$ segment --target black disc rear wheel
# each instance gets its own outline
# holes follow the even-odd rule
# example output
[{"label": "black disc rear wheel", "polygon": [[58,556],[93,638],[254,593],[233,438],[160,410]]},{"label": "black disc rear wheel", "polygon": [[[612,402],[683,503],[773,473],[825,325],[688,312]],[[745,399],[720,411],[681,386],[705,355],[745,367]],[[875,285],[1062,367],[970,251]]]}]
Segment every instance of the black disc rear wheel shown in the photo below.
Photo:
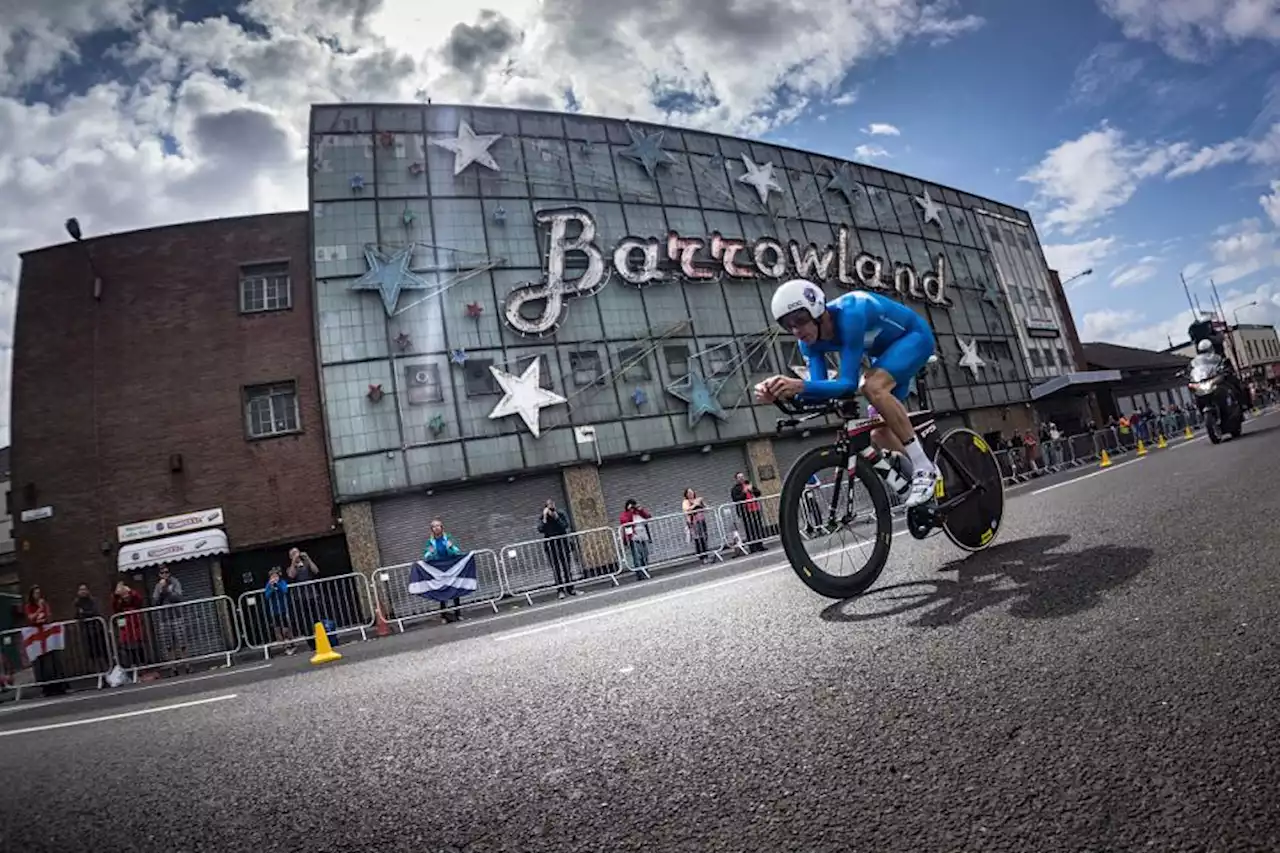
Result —
[{"label": "black disc rear wheel", "polygon": [[[833,446],[809,450],[794,463],[786,478],[779,505],[779,522],[782,545],[789,562],[802,581],[819,595],[842,600],[862,593],[876,582],[888,559],[892,538],[892,514],[885,486],[866,461],[857,455],[852,478],[848,469],[848,460]],[[809,485],[816,474],[820,485]]]},{"label": "black disc rear wheel", "polygon": [[1000,529],[1004,506],[1004,489],[999,464],[986,441],[978,434],[966,428],[958,428],[950,431],[942,438],[935,461],[942,475],[942,488],[934,492],[941,504],[949,497],[959,495],[969,487],[969,482],[960,472],[956,462],[982,487],[981,491],[970,495],[966,500],[948,511],[942,526],[946,535],[957,547],[970,552],[986,549],[994,541]]}]

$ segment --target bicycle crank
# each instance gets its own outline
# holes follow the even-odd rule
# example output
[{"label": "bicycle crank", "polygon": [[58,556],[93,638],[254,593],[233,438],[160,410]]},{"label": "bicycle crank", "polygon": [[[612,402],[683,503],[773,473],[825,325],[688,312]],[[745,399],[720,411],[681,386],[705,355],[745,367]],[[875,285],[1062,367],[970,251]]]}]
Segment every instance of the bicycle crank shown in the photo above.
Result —
[{"label": "bicycle crank", "polygon": [[932,502],[908,509],[906,516],[907,527],[912,536],[918,540],[922,540],[929,536],[936,526],[936,502]]}]

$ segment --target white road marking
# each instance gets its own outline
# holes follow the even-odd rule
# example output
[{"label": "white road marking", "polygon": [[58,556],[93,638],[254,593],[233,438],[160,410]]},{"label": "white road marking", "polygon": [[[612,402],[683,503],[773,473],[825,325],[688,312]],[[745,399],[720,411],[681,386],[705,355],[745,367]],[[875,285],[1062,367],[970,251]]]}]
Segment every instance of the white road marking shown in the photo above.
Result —
[{"label": "white road marking", "polygon": [[[493,642],[504,642],[640,608],[767,575],[785,568],[790,568],[789,564],[783,563],[709,583],[682,589],[663,595],[566,619],[555,621],[493,637]],[[906,534],[907,530],[901,530],[892,534],[893,539]],[[822,553],[826,555],[842,549],[834,548]],[[852,545],[843,550],[862,546]]]},{"label": "white road marking", "polygon": [[0,737],[42,732],[158,713],[236,699],[238,694],[227,694],[219,696],[107,715],[71,721],[0,731]]},{"label": "white road marking", "polygon": [[261,670],[270,668],[273,664],[265,663],[248,667],[227,669],[216,672],[179,680],[173,679],[145,685],[125,688],[107,689],[37,702],[16,702],[0,709],[0,714],[26,710],[112,696],[130,694],[165,687],[176,687],[191,683]]},{"label": "white road marking", "polygon": [[1064,486],[1074,484],[1118,469],[1137,462],[1143,461],[1147,457],[1140,457],[1120,463],[1114,464],[1106,468],[1100,469],[1088,474],[1049,486],[1035,491],[1031,493],[1032,496],[1042,494]]},{"label": "white road marking", "polygon": [[1200,436],[1195,438],[1187,439],[1169,449],[1177,449],[1199,441],[1205,438],[1204,434]]}]

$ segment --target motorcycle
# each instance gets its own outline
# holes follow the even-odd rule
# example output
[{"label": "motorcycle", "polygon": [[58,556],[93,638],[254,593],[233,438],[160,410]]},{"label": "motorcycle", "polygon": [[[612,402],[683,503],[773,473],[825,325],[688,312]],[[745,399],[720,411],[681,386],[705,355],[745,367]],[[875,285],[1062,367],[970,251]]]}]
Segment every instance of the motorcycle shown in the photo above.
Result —
[{"label": "motorcycle", "polygon": [[1188,386],[1205,421],[1206,432],[1211,443],[1218,444],[1226,433],[1237,439],[1241,435],[1244,421],[1244,407],[1237,386],[1224,358],[1212,352],[1197,355],[1189,365]]}]

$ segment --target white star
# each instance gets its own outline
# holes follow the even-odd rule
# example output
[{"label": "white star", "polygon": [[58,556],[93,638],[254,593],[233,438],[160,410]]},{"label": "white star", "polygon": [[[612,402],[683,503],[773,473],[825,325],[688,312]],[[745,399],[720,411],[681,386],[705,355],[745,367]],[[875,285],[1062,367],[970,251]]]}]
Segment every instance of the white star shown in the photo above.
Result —
[{"label": "white star", "polygon": [[974,338],[966,345],[964,341],[957,337],[957,341],[962,349],[962,356],[959,362],[959,366],[970,370],[975,380],[978,378],[978,368],[985,368],[985,361],[978,355],[977,348],[978,341]]},{"label": "white star", "polygon": [[455,139],[441,139],[433,138],[429,140],[429,144],[455,152],[454,174],[458,175],[474,161],[494,171],[499,171],[499,166],[488,149],[503,135],[499,134],[476,135],[468,123],[464,121],[460,123],[458,135]]},{"label": "white star", "polygon": [[498,419],[515,414],[519,415],[535,437],[540,437],[540,408],[567,402],[566,398],[540,387],[540,375],[541,359],[536,357],[519,377],[490,366],[491,374],[504,390],[504,396],[489,414],[489,419]]},{"label": "white star", "polygon": [[767,205],[770,190],[781,192],[782,188],[774,178],[774,165],[771,161],[760,165],[756,164],[744,153],[741,157],[746,170],[745,174],[739,177],[738,181],[753,187],[757,191],[762,205]]},{"label": "white star", "polygon": [[940,215],[941,209],[932,199],[927,188],[925,188],[923,196],[914,197],[915,202],[922,208],[924,215],[924,220],[926,224],[931,222],[941,226],[941,219]]}]

